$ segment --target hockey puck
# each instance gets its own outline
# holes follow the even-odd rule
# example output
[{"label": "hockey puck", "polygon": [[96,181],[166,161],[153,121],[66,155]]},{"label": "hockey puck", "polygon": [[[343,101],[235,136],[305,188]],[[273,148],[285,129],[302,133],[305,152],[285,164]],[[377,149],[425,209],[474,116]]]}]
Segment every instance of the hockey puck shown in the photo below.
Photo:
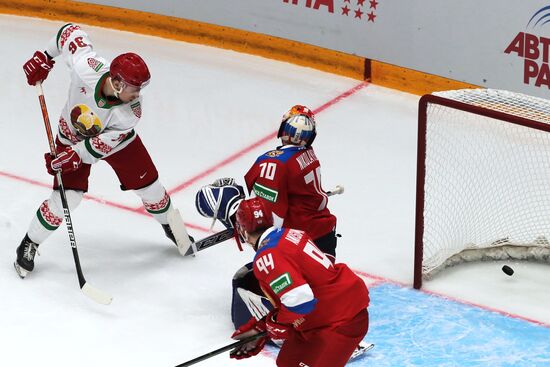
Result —
[{"label": "hockey puck", "polygon": [[514,270],[510,267],[508,265],[504,265],[502,268],[502,271],[509,276],[512,276],[514,274]]}]

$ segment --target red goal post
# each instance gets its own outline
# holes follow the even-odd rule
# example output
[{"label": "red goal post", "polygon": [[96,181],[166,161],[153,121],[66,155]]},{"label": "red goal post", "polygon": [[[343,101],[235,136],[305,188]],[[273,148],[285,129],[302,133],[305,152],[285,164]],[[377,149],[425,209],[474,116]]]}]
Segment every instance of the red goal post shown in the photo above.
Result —
[{"label": "red goal post", "polygon": [[423,95],[419,103],[418,129],[414,280],[414,287],[420,289],[423,279],[428,279],[447,267],[470,261],[512,259],[550,262],[550,101],[513,92],[487,89],[463,89]]}]

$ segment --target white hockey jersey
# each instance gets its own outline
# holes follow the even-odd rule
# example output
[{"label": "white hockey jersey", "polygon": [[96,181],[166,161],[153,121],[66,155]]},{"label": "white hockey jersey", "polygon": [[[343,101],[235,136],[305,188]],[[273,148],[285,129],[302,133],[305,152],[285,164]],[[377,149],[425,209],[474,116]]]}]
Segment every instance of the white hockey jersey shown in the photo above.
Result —
[{"label": "white hockey jersey", "polygon": [[134,129],[141,116],[141,96],[137,99],[128,103],[123,103],[119,100],[107,99],[101,92],[104,84],[109,76],[109,63],[94,52],[92,44],[87,34],[77,25],[69,23],[63,26],[58,33],[50,42],[46,50],[50,56],[54,58],[61,55],[71,71],[71,81],[67,101],[61,113],[58,130],[58,137],[63,144],[70,145],[80,156],[84,163],[92,164],[126,147],[136,136]]}]

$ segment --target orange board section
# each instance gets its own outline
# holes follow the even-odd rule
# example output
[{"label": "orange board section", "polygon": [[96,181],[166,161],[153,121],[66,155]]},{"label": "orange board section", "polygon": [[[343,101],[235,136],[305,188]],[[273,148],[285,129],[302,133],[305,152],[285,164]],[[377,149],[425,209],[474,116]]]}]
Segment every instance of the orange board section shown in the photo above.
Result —
[{"label": "orange board section", "polygon": [[438,91],[472,88],[479,88],[479,86],[458,81],[401,67],[373,60],[371,63],[371,83],[415,94],[422,95]]},{"label": "orange board section", "polygon": [[0,5],[0,13],[41,18],[66,22],[80,23],[200,44],[242,52],[312,68],[359,80],[369,80],[373,83],[411,93],[422,94],[438,90],[456,89],[474,86],[392,65],[369,60],[361,57],[281,38],[200,22],[173,17],[115,7],[83,3],[66,0],[1,0]]}]

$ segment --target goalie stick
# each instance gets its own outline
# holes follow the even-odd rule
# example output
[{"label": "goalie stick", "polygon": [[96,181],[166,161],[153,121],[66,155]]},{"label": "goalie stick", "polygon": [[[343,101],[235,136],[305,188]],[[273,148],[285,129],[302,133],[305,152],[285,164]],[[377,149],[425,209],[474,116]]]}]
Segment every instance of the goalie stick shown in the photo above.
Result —
[{"label": "goalie stick", "polygon": [[234,237],[234,228],[230,228],[213,234],[198,241],[194,242],[195,252],[192,246],[188,249],[184,256],[192,255],[196,252],[203,250],[210,247]]},{"label": "goalie stick", "polygon": [[[205,249],[227,240],[234,237],[234,228],[230,228],[216,233],[193,243],[193,245],[185,252],[184,256],[193,255],[197,252]],[[344,186],[338,185],[333,189],[325,193],[329,196],[338,195],[344,193]]]},{"label": "goalie stick", "polygon": [[226,351],[229,351],[235,348],[260,338],[266,336],[266,332],[261,332],[261,333],[251,336],[228,345],[210,352],[198,357],[178,365],[175,367],[185,367],[190,366],[197,363],[210,358],[214,356],[222,353]]},{"label": "goalie stick", "polygon": [[[84,294],[96,302],[101,304],[108,305],[111,303],[113,297],[92,286],[85,280],[80,263],[75,236],[70,213],[65,191],[62,180],[61,171],[57,171],[56,175],[62,204],[64,213],[64,217],[68,233],[73,255],[75,265],[79,283],[81,289]],[[57,156],[50,122],[45,100],[41,83],[39,82],[35,85],[37,90],[45,127],[50,148],[50,153],[54,158]]]},{"label": "goalie stick", "polygon": [[187,232],[186,227],[184,223],[180,213],[178,209],[173,209],[168,212],[167,216],[167,220],[171,230],[174,236],[178,250],[182,256],[186,256],[189,252],[196,253],[197,251],[195,245],[191,240]]}]

